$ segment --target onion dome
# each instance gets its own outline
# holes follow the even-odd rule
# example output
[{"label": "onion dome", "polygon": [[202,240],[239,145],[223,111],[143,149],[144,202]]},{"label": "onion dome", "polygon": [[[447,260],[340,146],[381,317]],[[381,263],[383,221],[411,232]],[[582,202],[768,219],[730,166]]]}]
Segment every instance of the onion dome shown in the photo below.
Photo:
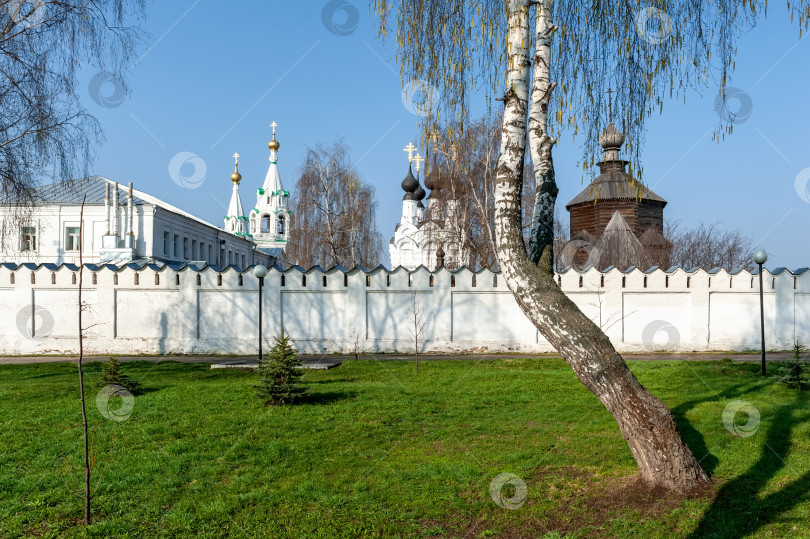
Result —
[{"label": "onion dome", "polygon": [[269,143],[268,141],[268,146],[271,151],[278,151],[280,146],[275,136],[275,132],[277,125],[274,120],[270,125],[272,128],[272,134],[273,138]]},{"label": "onion dome", "polygon": [[439,169],[434,156],[432,168],[430,172],[425,180],[425,187],[431,190],[439,189],[440,178],[440,174]]},{"label": "onion dome", "polygon": [[618,152],[625,140],[624,134],[618,130],[611,121],[599,138],[599,143],[605,151],[605,161],[618,160]]},{"label": "onion dome", "polygon": [[444,265],[445,253],[443,249],[443,246],[440,244],[436,253],[437,261],[437,268],[439,267],[443,267]]},{"label": "onion dome", "polygon": [[239,154],[235,152],[233,156],[234,158],[234,171],[231,175],[231,179],[233,183],[238,184],[241,180],[242,176],[238,171],[238,162]]},{"label": "onion dome", "polygon": [[241,182],[242,176],[238,171],[238,165],[235,164],[235,168],[233,173],[231,174],[231,178],[232,182],[237,183]]},{"label": "onion dome", "polygon": [[411,166],[409,164],[409,170],[407,175],[403,180],[401,184],[402,189],[408,194],[412,194],[420,187],[419,183],[414,176],[412,172]]},{"label": "onion dome", "polygon": [[426,196],[426,192],[422,187],[420,184],[415,191],[413,193],[414,199],[418,201],[419,201],[423,200]]}]

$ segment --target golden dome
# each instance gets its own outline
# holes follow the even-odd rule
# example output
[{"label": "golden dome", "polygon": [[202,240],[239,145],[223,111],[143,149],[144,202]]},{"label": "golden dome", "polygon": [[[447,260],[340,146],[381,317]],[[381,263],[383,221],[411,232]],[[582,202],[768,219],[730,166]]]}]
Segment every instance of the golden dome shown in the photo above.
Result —
[{"label": "golden dome", "polygon": [[273,135],[273,139],[269,142],[268,141],[268,146],[271,151],[278,151],[278,150],[280,146],[279,142],[275,139],[275,135]]},{"label": "golden dome", "polygon": [[233,173],[231,174],[231,178],[232,182],[237,183],[241,181],[242,177],[240,173],[238,171],[238,165],[235,165],[235,169]]}]

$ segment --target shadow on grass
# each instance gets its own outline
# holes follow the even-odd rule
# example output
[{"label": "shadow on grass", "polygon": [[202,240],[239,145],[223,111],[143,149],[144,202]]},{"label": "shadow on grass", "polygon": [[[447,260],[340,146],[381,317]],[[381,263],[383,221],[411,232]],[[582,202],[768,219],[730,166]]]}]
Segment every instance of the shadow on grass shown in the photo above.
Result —
[{"label": "shadow on grass", "polygon": [[794,428],[810,420],[810,411],[806,408],[809,401],[807,392],[798,392],[794,402],[782,406],[777,409],[766,433],[766,439],[762,446],[759,458],[747,471],[726,483],[721,487],[690,538],[709,537],[740,538],[753,533],[805,499],[810,491],[810,470],[804,473],[777,491],[764,496],[761,493],[772,479],[786,466],[791,450],[791,435]]},{"label": "shadow on grass", "polygon": [[356,392],[339,391],[327,391],[323,392],[310,392],[302,396],[296,403],[300,404],[323,405],[332,403],[343,400],[356,398],[357,394]]},{"label": "shadow on grass", "polygon": [[702,434],[692,426],[691,422],[686,418],[686,414],[697,405],[709,402],[733,400],[753,391],[757,391],[769,383],[769,381],[760,379],[755,382],[744,384],[737,384],[722,391],[709,398],[700,398],[685,402],[671,409],[680,433],[687,445],[698,460],[704,471],[711,476],[719,463],[718,458],[711,453]]}]

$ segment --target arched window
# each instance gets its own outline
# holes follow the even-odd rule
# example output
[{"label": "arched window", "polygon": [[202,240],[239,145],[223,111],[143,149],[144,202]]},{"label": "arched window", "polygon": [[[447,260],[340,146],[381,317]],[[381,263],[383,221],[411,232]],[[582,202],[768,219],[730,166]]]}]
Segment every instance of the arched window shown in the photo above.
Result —
[{"label": "arched window", "polygon": [[283,215],[279,215],[277,221],[277,234],[283,236],[285,233],[285,220]]},{"label": "arched window", "polygon": [[261,219],[261,233],[269,233],[270,227],[270,216],[267,215],[263,215]]}]

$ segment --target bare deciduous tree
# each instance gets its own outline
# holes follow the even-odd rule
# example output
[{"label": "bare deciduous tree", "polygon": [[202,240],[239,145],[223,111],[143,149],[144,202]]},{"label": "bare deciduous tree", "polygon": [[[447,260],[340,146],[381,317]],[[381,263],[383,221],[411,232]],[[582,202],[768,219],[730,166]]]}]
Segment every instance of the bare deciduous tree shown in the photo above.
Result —
[{"label": "bare deciduous tree", "polygon": [[[598,136],[608,122],[605,92],[611,87],[637,177],[641,180],[640,149],[647,117],[671,96],[681,97],[686,91],[707,84],[709,71],[718,73],[719,95],[724,98],[726,83],[734,65],[736,36],[765,11],[765,0],[719,0],[710,4],[689,0],[663,0],[645,8],[634,2],[565,2],[545,0],[373,0],[382,36],[394,29],[404,79],[434,85],[443,99],[421,119],[426,137],[442,117],[464,122],[471,94],[483,87],[489,97],[502,94],[503,110],[494,202],[498,264],[520,307],[550,344],[558,350],[579,378],[614,417],[646,484],[684,492],[709,484],[709,478],[682,439],[670,410],[640,384],[605,334],[558,287],[553,276],[554,212],[558,190],[551,153],[560,127],[585,133],[584,165],[592,164],[598,149]],[[536,193],[529,249],[523,239],[523,188],[527,141]],[[798,10],[800,24],[807,28],[810,12],[803,0],[788,0],[788,6]],[[716,134],[730,132],[733,115],[720,124]]]},{"label": "bare deciduous tree", "polygon": [[86,175],[93,158],[92,144],[100,140],[102,133],[98,123],[81,104],[78,94],[77,70],[88,65],[98,69],[114,83],[117,91],[125,91],[123,71],[134,50],[138,35],[137,30],[126,25],[129,19],[142,13],[144,0],[41,0],[34,2],[15,0],[0,0],[0,142],[0,201],[14,203],[17,211],[9,217],[0,241],[14,241],[20,225],[30,213],[31,190],[43,176],[60,181]]},{"label": "bare deciduous tree", "polygon": [[359,266],[366,268],[376,267],[380,263],[382,254],[382,239],[376,227],[376,205],[374,188],[362,181],[350,161],[348,147],[342,142],[337,142],[328,148],[320,145],[310,149],[306,157],[290,203],[296,225],[292,230],[288,255],[291,262],[307,268],[317,265],[327,268],[338,265],[348,268]]},{"label": "bare deciduous tree", "polygon": [[715,223],[707,225],[701,222],[697,228],[684,228],[679,221],[667,221],[665,225],[665,236],[672,244],[670,259],[670,264],[688,269],[700,267],[705,269],[718,268],[723,268],[729,271],[740,268],[751,270],[755,267],[752,258],[752,239],[738,230],[721,229],[719,224]]},{"label": "bare deciduous tree", "polygon": [[[494,202],[496,170],[500,140],[500,116],[484,116],[464,126],[463,133],[459,133],[461,126],[457,123],[439,126],[439,131],[432,134],[434,160],[431,160],[427,170],[427,177],[442,184],[442,197],[435,200],[431,196],[425,218],[442,224],[438,229],[448,237],[436,237],[436,229],[428,230],[432,235],[428,240],[434,243],[443,243],[445,250],[449,242],[456,242],[467,255],[469,266],[474,270],[484,267],[497,270],[496,240],[494,226],[495,206]],[[529,204],[535,200],[534,183],[526,181],[523,186],[524,203]],[[523,228],[527,243],[531,227],[531,216],[527,214],[523,221]],[[451,212],[448,208],[449,200],[453,205]]]},{"label": "bare deciduous tree", "polygon": [[415,373],[418,373],[418,365],[420,349],[420,345],[424,340],[424,335],[427,325],[432,317],[433,313],[426,312],[423,303],[415,291],[411,293],[409,302],[407,306],[407,326],[413,342],[415,354]]}]

